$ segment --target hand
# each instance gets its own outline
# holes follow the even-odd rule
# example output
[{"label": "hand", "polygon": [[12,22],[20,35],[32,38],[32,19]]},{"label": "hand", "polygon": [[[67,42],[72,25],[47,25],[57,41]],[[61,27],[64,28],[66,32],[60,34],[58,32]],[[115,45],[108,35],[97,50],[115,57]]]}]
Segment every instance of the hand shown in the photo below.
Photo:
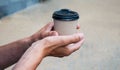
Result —
[{"label": "hand", "polygon": [[52,30],[52,29],[54,25],[55,24],[51,22],[51,23],[46,24],[45,26],[40,29],[40,30],[31,36],[32,40],[34,40],[34,42],[44,38],[48,36],[51,36],[57,32],[53,31]]},{"label": "hand", "polygon": [[80,48],[84,41],[84,36],[81,32],[80,37],[80,41],[76,43],[70,44],[65,46],[59,47],[55,49],[49,53],[49,56],[60,57],[68,56]]},{"label": "hand", "polygon": [[80,33],[78,34],[66,36],[57,36],[57,33],[56,36],[53,36],[47,37],[42,40],[36,42],[31,46],[36,46],[40,48],[38,49],[43,49],[43,53],[45,53],[42,55],[46,56],[50,56],[61,57],[67,56],[74,52],[74,51],[78,50],[84,41],[84,37],[83,33]]},{"label": "hand", "polygon": [[[52,31],[54,24],[54,22],[53,24],[52,22],[47,24],[43,27],[37,32],[30,37],[32,41],[33,39],[34,42],[44,38],[48,36],[51,36],[58,35],[56,31]],[[78,25],[77,24],[76,29],[80,29],[80,26]]]},{"label": "hand", "polygon": [[14,70],[35,70],[40,63],[44,57],[49,56],[61,57],[70,55],[70,54],[79,49],[82,44],[84,41],[84,35],[81,33],[78,34],[66,36],[56,36],[58,35],[54,36],[50,36],[36,42],[32,44],[32,45],[25,53],[13,69]]},{"label": "hand", "polygon": [[[83,43],[84,39],[84,36],[81,32],[80,36],[81,34],[81,39],[80,43],[76,45],[77,44],[66,45],[68,46],[63,47],[59,47],[55,49],[51,52],[50,51],[49,56],[62,57],[70,55],[71,53],[79,49],[81,47],[77,45],[79,45]],[[39,31],[35,34],[34,35],[35,37],[39,37],[40,36],[42,38],[49,36],[58,36],[58,33],[55,31],[51,31],[54,25],[54,23],[50,23],[45,26]],[[76,29],[80,29],[80,25],[78,24],[76,27]],[[73,46],[73,47],[72,48],[72,46]],[[62,51],[64,52],[61,52]]]}]

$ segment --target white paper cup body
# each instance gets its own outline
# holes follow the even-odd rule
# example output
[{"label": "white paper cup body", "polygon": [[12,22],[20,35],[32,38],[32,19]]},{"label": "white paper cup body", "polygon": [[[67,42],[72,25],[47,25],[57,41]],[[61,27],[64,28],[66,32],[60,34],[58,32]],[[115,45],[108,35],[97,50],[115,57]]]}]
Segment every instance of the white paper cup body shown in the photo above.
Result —
[{"label": "white paper cup body", "polygon": [[61,35],[69,35],[74,34],[78,32],[77,28],[78,22],[78,20],[70,21],[66,21],[58,20],[54,19],[54,30],[58,32],[60,36]]}]

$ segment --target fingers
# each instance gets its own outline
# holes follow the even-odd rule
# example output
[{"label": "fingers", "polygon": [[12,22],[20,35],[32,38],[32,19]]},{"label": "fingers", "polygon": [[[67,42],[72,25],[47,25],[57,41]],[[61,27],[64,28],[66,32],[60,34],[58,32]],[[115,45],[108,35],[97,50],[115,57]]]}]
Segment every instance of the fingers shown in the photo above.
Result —
[{"label": "fingers", "polygon": [[80,49],[80,48],[84,42],[85,39],[84,38],[82,39],[77,43],[73,44],[71,44],[63,48],[64,50],[63,49],[64,55],[64,56],[68,56],[77,50]]},{"label": "fingers", "polygon": [[80,25],[78,24],[77,23],[76,29],[80,29]]},{"label": "fingers", "polygon": [[61,57],[68,56],[77,50],[81,47],[85,39],[84,40],[84,36],[85,35],[81,34],[81,38],[79,42],[72,44],[66,45],[68,46],[59,47],[53,50],[53,52],[51,52],[50,56]]},{"label": "fingers", "polygon": [[58,36],[58,32],[54,31],[50,31],[48,34],[50,35],[48,36]]},{"label": "fingers", "polygon": [[[53,50],[62,46],[64,46],[75,43],[79,42],[83,37],[83,33],[78,33],[80,34],[76,34],[67,36],[51,36],[47,37],[42,40],[41,41],[44,46],[45,46],[44,49],[49,49]],[[75,45],[78,46],[79,46],[79,44]],[[53,33],[54,33],[54,32],[53,31]]]},{"label": "fingers", "polygon": [[76,34],[67,36],[57,36],[52,38],[54,39],[52,39],[54,43],[52,44],[59,46],[57,47],[62,46],[63,46],[74,43],[79,42],[83,37],[83,33],[78,33],[80,34]]},{"label": "fingers", "polygon": [[74,52],[80,48],[84,42],[85,38],[84,40],[84,35],[81,34],[81,40],[78,42],[74,44],[71,44],[65,47],[64,49],[67,49],[63,52],[66,52],[63,54],[67,54],[65,55],[67,56]]},{"label": "fingers", "polygon": [[[68,37],[63,38],[63,42],[66,42],[65,43],[65,45],[78,42],[83,38],[83,33],[78,33],[80,34],[75,34]],[[64,40],[65,40],[66,41],[64,41]]]},{"label": "fingers", "polygon": [[47,31],[51,31],[52,27],[53,29],[54,23],[51,22],[47,24],[48,25],[45,25],[44,29],[45,27]]},{"label": "fingers", "polygon": [[70,53],[71,53],[77,50],[81,47],[84,42],[85,39],[82,39],[82,40],[75,44],[68,46],[66,47],[68,48]]}]

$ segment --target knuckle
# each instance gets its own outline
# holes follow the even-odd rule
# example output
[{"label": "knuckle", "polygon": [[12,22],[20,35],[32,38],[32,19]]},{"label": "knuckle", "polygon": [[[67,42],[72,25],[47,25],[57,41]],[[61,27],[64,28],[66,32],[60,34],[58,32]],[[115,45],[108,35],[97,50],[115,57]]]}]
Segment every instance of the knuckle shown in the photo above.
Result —
[{"label": "knuckle", "polygon": [[77,41],[81,40],[80,39],[80,37],[76,35],[75,34],[74,39]]},{"label": "knuckle", "polygon": [[60,43],[64,45],[66,45],[67,42],[63,39],[62,38],[58,38],[59,42]]},{"label": "knuckle", "polygon": [[52,41],[50,37],[46,37],[45,39],[44,37],[44,41],[45,45],[53,43],[52,42]]}]

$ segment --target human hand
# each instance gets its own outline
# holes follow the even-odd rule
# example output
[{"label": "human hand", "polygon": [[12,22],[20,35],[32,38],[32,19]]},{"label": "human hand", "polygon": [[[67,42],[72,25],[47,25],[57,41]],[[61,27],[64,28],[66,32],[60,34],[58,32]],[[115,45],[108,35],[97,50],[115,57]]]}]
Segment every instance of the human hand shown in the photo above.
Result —
[{"label": "human hand", "polygon": [[85,40],[84,37],[83,33],[79,34],[80,36],[80,41],[76,43],[71,44],[64,46],[59,47],[50,52],[49,56],[60,57],[68,56],[80,48],[84,41]]},{"label": "human hand", "polygon": [[[47,24],[43,27],[37,32],[30,37],[30,39],[34,41],[34,42],[44,38],[48,36],[50,36],[59,35],[56,33],[57,32],[52,30],[54,25],[54,24],[55,23],[51,22]],[[76,29],[80,29],[79,23],[76,27]]]},{"label": "human hand", "polygon": [[[36,44],[38,48],[39,46],[39,48],[45,50],[43,51],[44,55],[43,53],[44,56],[49,56],[62,57],[70,55],[70,54],[79,49],[84,41],[84,37],[83,33],[80,33],[78,34],[66,36],[58,36],[56,33],[56,36],[53,36],[47,37],[42,40],[36,42],[31,46],[36,46]],[[44,46],[41,46],[42,45]]]},{"label": "human hand", "polygon": [[64,36],[57,36],[59,35],[54,36],[50,36],[36,42],[31,45],[31,46],[25,53],[13,69],[14,70],[35,70],[40,63],[44,57],[49,56],[61,57],[70,55],[70,54],[79,49],[82,44],[84,41],[84,35],[81,33],[72,35]]},{"label": "human hand", "polygon": [[[80,42],[75,44],[76,43],[68,45],[67,45],[63,47],[59,47],[55,49],[49,53],[49,56],[60,57],[68,56],[74,52],[75,51],[79,49],[84,41],[84,34],[82,33],[80,33],[80,39],[81,41]],[[58,36],[58,34],[59,33],[55,32],[51,35],[54,36]],[[80,25],[78,24],[76,27],[76,29],[80,29]],[[61,53],[61,51],[62,51],[62,52]]]},{"label": "human hand", "polygon": [[[71,44],[64,47],[59,47],[55,49],[50,53],[49,52],[49,56],[62,57],[70,55],[71,53],[79,49],[81,47],[76,45],[78,45],[82,44],[84,40],[84,36],[81,32],[81,42],[80,40],[79,44]],[[39,31],[37,32],[42,34],[41,35],[44,39],[44,36],[58,36],[58,33],[55,31],[51,31],[54,25],[54,23],[50,23],[45,26]],[[76,29],[80,29],[80,25],[78,24],[76,27]],[[76,46],[77,47],[72,47],[72,46]],[[65,50],[62,52],[60,51]],[[46,31],[48,32],[43,32]],[[46,29],[47,27],[47,31]],[[38,35],[40,35],[39,33]],[[42,32],[44,33],[41,33]]]},{"label": "human hand", "polygon": [[48,36],[51,36],[57,32],[53,31],[52,30],[52,29],[54,25],[55,24],[51,22],[47,24],[43,27],[37,32],[31,36],[31,39],[35,41],[34,42],[44,38]]}]

